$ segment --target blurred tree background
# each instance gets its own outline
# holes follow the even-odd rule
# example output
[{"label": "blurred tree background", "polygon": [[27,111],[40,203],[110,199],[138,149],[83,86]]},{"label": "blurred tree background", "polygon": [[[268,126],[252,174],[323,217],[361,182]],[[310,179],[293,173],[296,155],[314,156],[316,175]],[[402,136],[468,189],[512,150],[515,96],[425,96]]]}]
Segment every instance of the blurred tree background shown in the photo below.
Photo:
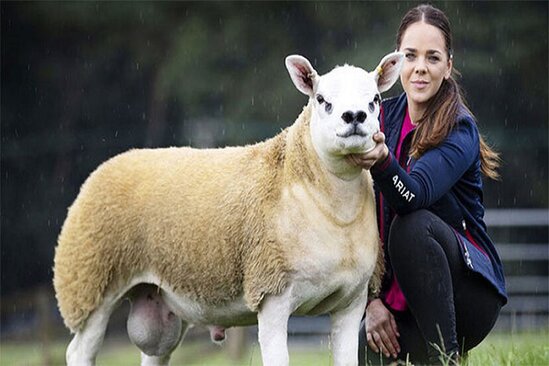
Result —
[{"label": "blurred tree background", "polygon": [[[11,294],[15,290],[51,282],[54,247],[67,210],[87,176],[103,161],[130,148],[190,145],[200,147],[252,143],[273,135],[293,122],[307,99],[295,89],[284,66],[284,57],[295,52],[306,56],[321,74],[339,64],[348,63],[372,70],[384,54],[394,50],[394,39],[401,16],[419,2],[7,2],[1,1],[1,295]],[[461,81],[484,136],[503,154],[502,182],[486,182],[485,201],[487,208],[544,208],[548,207],[548,2],[433,2],[447,13],[453,25],[455,48],[454,63],[463,75]],[[395,86],[386,96],[398,94],[402,90]]]}]

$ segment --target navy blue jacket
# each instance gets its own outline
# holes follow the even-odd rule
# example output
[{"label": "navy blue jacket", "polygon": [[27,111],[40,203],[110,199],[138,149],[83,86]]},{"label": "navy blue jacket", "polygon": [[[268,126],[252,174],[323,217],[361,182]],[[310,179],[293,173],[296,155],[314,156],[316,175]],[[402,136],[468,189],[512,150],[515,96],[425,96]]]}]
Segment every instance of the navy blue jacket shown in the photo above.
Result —
[{"label": "navy blue jacket", "polygon": [[[386,143],[389,149],[389,156],[384,162],[373,167],[371,171],[374,181],[378,211],[378,221],[382,242],[387,243],[390,224],[395,215],[404,215],[415,210],[424,208],[434,213],[454,229],[461,245],[460,249],[464,260],[469,269],[480,274],[494,286],[506,303],[507,299],[502,265],[493,243],[489,237],[483,219],[484,215],[482,181],[480,166],[480,150],[479,133],[473,117],[464,107],[459,113],[458,122],[445,140],[437,147],[427,151],[417,160],[407,156],[408,149],[402,151],[401,164],[394,158],[407,105],[406,94],[383,101],[380,125],[386,136]],[[387,264],[387,271],[382,283],[381,296],[388,290],[392,279],[392,272],[386,246],[385,253]],[[405,139],[403,146],[410,143],[412,132]]]}]

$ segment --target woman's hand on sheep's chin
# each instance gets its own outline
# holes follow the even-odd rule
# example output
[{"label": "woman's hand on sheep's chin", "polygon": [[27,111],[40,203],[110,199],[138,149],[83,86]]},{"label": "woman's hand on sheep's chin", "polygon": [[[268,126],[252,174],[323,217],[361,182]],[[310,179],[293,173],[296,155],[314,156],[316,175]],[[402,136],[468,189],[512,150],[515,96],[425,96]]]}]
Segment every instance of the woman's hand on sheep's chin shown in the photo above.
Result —
[{"label": "woman's hand on sheep's chin", "polygon": [[373,140],[376,142],[376,146],[373,149],[366,153],[362,154],[351,154],[346,156],[346,160],[352,165],[361,167],[361,168],[369,170],[377,163],[382,162],[387,158],[389,152],[388,148],[385,143],[385,136],[382,132],[378,132],[373,136]]},{"label": "woman's hand on sheep's chin", "polygon": [[400,351],[400,347],[397,338],[399,335],[396,323],[393,315],[378,298],[370,303],[366,309],[366,318],[367,330],[366,328],[367,340],[369,346],[372,350],[378,353],[383,352],[388,359],[391,355],[395,359]]}]

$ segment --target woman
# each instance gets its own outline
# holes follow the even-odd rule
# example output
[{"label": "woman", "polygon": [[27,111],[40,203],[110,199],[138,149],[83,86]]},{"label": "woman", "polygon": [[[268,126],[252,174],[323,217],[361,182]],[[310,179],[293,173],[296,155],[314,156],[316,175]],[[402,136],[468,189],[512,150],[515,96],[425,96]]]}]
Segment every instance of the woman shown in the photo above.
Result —
[{"label": "woman", "polygon": [[[402,20],[396,39],[397,49],[406,55],[400,77],[405,93],[382,103],[381,128],[384,133],[378,133],[374,138],[377,144],[374,150],[364,155],[356,155],[349,158],[352,163],[370,169],[375,182],[379,225],[387,267],[380,294],[369,302],[365,312],[366,335],[362,329],[362,345],[367,342],[368,364],[388,363],[397,358],[418,363],[437,364],[459,359],[460,355],[480,343],[493,327],[501,308],[507,300],[501,262],[487,233],[483,218],[481,173],[497,180],[498,155],[485,144],[477,129],[473,116],[466,106],[453,75],[453,51],[449,21],[442,11],[429,5],[420,5],[407,13]],[[364,354],[359,361],[364,365]]]}]

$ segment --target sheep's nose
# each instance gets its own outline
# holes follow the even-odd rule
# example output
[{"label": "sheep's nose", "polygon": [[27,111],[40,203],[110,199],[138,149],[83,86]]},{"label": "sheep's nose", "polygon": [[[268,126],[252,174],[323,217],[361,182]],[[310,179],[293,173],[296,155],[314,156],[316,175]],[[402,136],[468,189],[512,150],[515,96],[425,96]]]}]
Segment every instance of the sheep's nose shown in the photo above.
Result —
[{"label": "sheep's nose", "polygon": [[359,123],[363,123],[366,119],[367,115],[364,111],[360,110],[356,112],[348,111],[344,112],[341,117],[346,123],[352,123],[354,122]]}]

